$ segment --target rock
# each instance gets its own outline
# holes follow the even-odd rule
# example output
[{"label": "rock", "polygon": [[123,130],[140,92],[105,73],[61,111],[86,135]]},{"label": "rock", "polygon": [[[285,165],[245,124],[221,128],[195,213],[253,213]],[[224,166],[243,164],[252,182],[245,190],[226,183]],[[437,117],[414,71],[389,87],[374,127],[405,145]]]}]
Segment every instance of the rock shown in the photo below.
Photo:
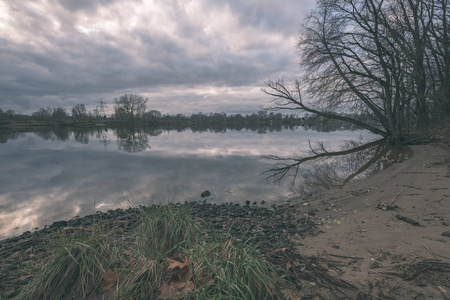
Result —
[{"label": "rock", "polygon": [[202,193],[201,192],[201,196],[202,198],[209,197],[211,194],[211,192],[207,190],[205,191]]},{"label": "rock", "polygon": [[450,231],[446,231],[442,233],[442,236],[450,237]]},{"label": "rock", "polygon": [[55,222],[48,227],[53,228],[57,228],[61,227],[68,226],[68,222],[66,221],[57,221]]}]

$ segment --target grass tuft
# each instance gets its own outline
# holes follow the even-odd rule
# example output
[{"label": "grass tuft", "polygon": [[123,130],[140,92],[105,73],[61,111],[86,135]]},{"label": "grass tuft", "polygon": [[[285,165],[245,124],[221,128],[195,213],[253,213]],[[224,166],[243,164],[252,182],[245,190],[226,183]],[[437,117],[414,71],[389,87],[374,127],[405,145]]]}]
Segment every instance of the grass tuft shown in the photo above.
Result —
[{"label": "grass tuft", "polygon": [[169,204],[170,205],[152,207],[146,211],[142,211],[141,223],[138,228],[137,239],[137,249],[142,255],[151,259],[156,259],[161,256],[171,256],[183,249],[191,247],[199,241],[200,231],[192,218],[190,209],[186,207]]},{"label": "grass tuft", "polygon": [[42,269],[22,291],[16,299],[209,299],[285,299],[280,288],[286,286],[275,267],[266,261],[249,242],[236,242],[224,234],[220,242],[207,242],[202,240],[200,231],[192,217],[189,208],[177,205],[151,207],[142,211],[140,224],[133,234],[136,242],[121,244],[121,237],[114,237],[106,223],[98,223],[90,230],[84,230],[73,233],[60,234],[53,242],[53,252],[43,263]]},{"label": "grass tuft", "polygon": [[195,248],[191,250],[194,269],[194,279],[196,290],[192,293],[196,299],[284,299],[281,287],[284,283],[275,267],[266,261],[262,256],[258,254],[253,246],[247,242],[234,244],[230,238],[229,241],[199,245]]},{"label": "grass tuft", "polygon": [[95,228],[90,231],[75,232],[71,234],[59,235],[52,242],[52,252],[42,267],[42,271],[36,275],[30,283],[22,292],[19,296],[20,299],[82,299],[95,292],[99,284],[102,280],[102,275],[105,271],[113,262],[113,251],[114,247],[110,238],[102,229],[100,233],[99,228]]}]

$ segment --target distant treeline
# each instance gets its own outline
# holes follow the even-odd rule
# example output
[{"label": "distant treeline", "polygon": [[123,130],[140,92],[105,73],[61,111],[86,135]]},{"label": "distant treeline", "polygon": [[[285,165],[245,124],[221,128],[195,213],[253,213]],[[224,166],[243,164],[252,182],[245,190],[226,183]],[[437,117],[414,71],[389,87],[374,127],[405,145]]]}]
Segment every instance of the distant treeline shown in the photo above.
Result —
[{"label": "distant treeline", "polygon": [[263,134],[270,132],[277,132],[285,130],[295,130],[302,126],[303,130],[326,131],[350,130],[355,129],[343,122],[331,121],[311,116],[307,116],[299,119],[304,123],[300,125],[295,122],[283,124],[279,123],[258,122],[248,123],[245,127],[227,122],[208,124],[206,119],[203,126],[196,122],[194,126],[186,126],[185,122],[148,126],[146,122],[134,123],[126,122],[121,124],[120,122],[108,124],[108,118],[100,120],[93,126],[48,126],[37,126],[33,128],[25,126],[17,126],[16,128],[0,127],[0,143],[4,143],[25,136],[25,133],[30,132],[45,140],[57,141],[64,141],[72,139],[82,144],[87,144],[93,139],[104,143],[106,147],[110,142],[109,137],[109,133],[115,135],[119,149],[128,152],[139,152],[149,148],[149,139],[154,136],[158,136],[166,132],[174,131],[179,132],[190,130],[194,132],[208,132],[223,133],[230,130],[235,131],[245,130]]},{"label": "distant treeline", "polygon": [[18,114],[10,110],[6,111],[0,110],[0,127],[7,129],[16,129],[31,130],[38,127],[85,127],[89,128],[98,127],[118,127],[123,126],[146,127],[150,126],[164,131],[182,131],[189,128],[193,131],[205,131],[222,132],[228,130],[235,130],[239,131],[245,129],[264,132],[271,131],[292,130],[299,126],[303,126],[309,129],[320,131],[351,130],[359,129],[354,125],[336,120],[329,120],[313,115],[300,116],[295,114],[286,114],[264,111],[260,111],[250,114],[205,113],[200,112],[192,115],[178,114],[174,115],[164,114],[156,110],[150,110],[132,118],[128,117],[107,116],[98,112],[86,112],[84,105],[77,105],[72,110],[71,116],[64,108],[42,108],[30,115]]}]

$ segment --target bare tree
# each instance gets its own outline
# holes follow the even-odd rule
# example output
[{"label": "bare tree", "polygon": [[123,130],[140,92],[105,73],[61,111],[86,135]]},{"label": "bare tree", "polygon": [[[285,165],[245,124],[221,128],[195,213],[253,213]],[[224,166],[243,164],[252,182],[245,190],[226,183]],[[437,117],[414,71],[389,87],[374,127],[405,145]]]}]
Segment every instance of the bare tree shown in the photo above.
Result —
[{"label": "bare tree", "polygon": [[68,115],[65,109],[60,107],[53,109],[52,116],[51,115],[52,120],[58,122],[62,122],[66,120],[68,116]]},{"label": "bare tree", "polygon": [[53,109],[49,107],[45,108],[41,108],[37,111],[32,113],[32,117],[39,119],[47,119],[47,120],[51,118],[53,111]]},{"label": "bare tree", "polygon": [[450,30],[450,0],[436,0],[432,2],[433,18],[430,27],[428,38],[428,43],[429,47],[426,53],[428,72],[430,75],[429,79],[431,84],[431,90],[433,102],[432,103],[434,109],[435,115],[447,117],[450,115]]},{"label": "bare tree", "polygon": [[78,120],[82,120],[86,118],[87,114],[86,108],[84,104],[76,104],[72,109],[72,117]]},{"label": "bare tree", "polygon": [[126,94],[114,99],[115,105],[115,112],[116,118],[121,119],[127,119],[132,120],[136,118],[141,118],[145,112],[146,107],[146,103],[149,99],[138,95],[130,94]]},{"label": "bare tree", "polygon": [[[436,2],[444,3],[449,0],[321,0],[302,26],[298,47],[300,52],[302,75],[288,82],[282,79],[268,81],[265,92],[274,98],[275,109],[298,109],[332,119],[337,119],[349,122],[380,135],[395,143],[404,142],[413,125],[424,128],[428,123],[430,95],[434,75],[429,57],[433,49],[437,49],[449,42],[441,39],[443,28],[433,24],[439,10],[434,9]],[[434,30],[436,37],[432,39],[436,45],[432,47],[429,38],[430,30]],[[347,112],[352,114],[344,117],[339,112]],[[439,24],[443,24],[448,18],[444,16]],[[441,8],[441,12],[448,8]]]}]

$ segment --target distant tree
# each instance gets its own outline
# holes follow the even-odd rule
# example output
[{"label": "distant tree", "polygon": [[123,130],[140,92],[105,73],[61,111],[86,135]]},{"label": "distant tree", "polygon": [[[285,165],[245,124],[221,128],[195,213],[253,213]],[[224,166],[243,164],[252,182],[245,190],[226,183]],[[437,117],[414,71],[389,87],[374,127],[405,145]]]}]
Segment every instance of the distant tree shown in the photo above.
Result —
[{"label": "distant tree", "polygon": [[93,109],[92,113],[89,114],[90,116],[96,118],[100,118],[101,114],[100,116],[100,112],[98,108],[94,108],[96,109]]},{"label": "distant tree", "polygon": [[121,119],[125,119],[132,120],[136,118],[141,118],[145,112],[146,108],[146,103],[149,99],[138,95],[132,94],[126,94],[114,99],[115,105],[114,110],[115,108],[115,114],[116,118]]},{"label": "distant tree", "polygon": [[162,114],[160,111],[156,110],[150,110],[152,111],[145,112],[143,115],[144,119],[149,120],[161,119],[163,115]]},{"label": "distant tree", "polygon": [[0,121],[6,120],[7,115],[6,114],[1,108],[0,110]]},{"label": "distant tree", "polygon": [[39,119],[50,119],[52,115],[53,111],[53,109],[49,107],[45,108],[41,108],[37,111],[32,113],[32,117]]},{"label": "distant tree", "polygon": [[67,119],[68,115],[65,109],[60,107],[53,109],[52,115],[51,117],[53,121],[60,122],[64,121]]},{"label": "distant tree", "polygon": [[87,114],[86,108],[84,104],[76,104],[72,109],[72,117],[77,120],[82,120],[86,118]]}]

